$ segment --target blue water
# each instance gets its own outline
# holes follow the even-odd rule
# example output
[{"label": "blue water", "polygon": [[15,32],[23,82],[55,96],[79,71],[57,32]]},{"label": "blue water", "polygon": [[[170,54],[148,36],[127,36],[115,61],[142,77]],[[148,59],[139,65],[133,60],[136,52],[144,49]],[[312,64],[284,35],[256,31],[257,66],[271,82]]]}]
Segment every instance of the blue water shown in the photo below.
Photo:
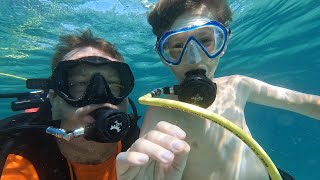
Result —
[{"label": "blue water", "polygon": [[[0,2],[0,73],[6,73],[28,78],[48,77],[50,70],[50,62],[53,52],[53,47],[57,42],[59,35],[69,33],[86,28],[92,29],[94,33],[114,43],[118,48],[132,68],[136,78],[136,86],[131,96],[136,101],[138,97],[155,88],[175,84],[175,79],[159,60],[158,56],[153,49],[155,40],[150,27],[146,21],[146,14],[155,0],[76,0],[72,1],[26,0],[6,0]],[[319,81],[320,59],[320,0],[259,0],[229,0],[234,14],[232,26],[232,37],[226,54],[220,61],[216,76],[239,74],[245,75],[259,79],[271,84],[307,93],[319,95],[320,85]],[[253,104],[248,104],[246,108],[246,119],[253,136],[269,155],[277,166],[293,175],[297,179],[307,180],[312,179],[319,179],[320,153],[320,122],[316,120],[291,112]],[[27,91],[23,80],[0,76],[0,93],[17,92]],[[0,119],[15,113],[10,110],[10,100],[0,99]],[[147,107],[137,104],[140,113],[142,114]]]}]

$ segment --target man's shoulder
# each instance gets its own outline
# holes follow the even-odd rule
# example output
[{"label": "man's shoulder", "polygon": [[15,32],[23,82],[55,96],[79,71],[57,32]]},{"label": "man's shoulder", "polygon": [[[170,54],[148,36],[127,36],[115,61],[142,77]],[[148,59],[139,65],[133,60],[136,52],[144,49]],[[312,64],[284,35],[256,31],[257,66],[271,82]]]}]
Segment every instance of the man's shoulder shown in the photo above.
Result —
[{"label": "man's shoulder", "polygon": [[[33,113],[22,113],[11,116],[1,120],[0,127],[0,151],[4,151],[8,153],[15,153],[19,154],[29,151],[32,155],[36,150],[49,149],[56,145],[54,137],[46,133],[43,129],[39,128],[32,128],[38,123],[42,121],[39,112]],[[49,125],[55,125],[52,120]],[[43,124],[40,124],[36,127],[39,127]]]}]

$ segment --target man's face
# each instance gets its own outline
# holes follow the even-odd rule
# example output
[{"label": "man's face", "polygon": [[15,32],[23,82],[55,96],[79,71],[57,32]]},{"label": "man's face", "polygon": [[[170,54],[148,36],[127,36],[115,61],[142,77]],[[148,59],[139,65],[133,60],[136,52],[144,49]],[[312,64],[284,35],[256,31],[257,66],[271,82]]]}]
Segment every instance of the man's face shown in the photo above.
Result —
[{"label": "man's face", "polygon": [[[110,107],[125,112],[127,111],[127,98],[123,102],[116,106],[108,103],[102,104],[94,104],[82,107],[74,107],[65,102],[62,98],[56,95],[52,91],[51,99],[53,119],[61,119],[61,128],[68,130],[74,130],[78,128],[86,126],[87,124],[96,121],[89,114],[93,111],[99,108],[104,107]],[[110,88],[113,93],[121,92],[120,91],[122,87],[118,85],[120,80],[118,75],[116,71],[109,67],[101,67],[86,65],[80,65],[70,70],[68,80],[70,84],[69,89],[70,93],[76,98],[80,97],[84,92],[89,81],[93,74],[100,73],[109,83]],[[86,47],[84,48],[78,48],[66,54],[63,60],[76,60],[83,57],[92,56],[97,56],[107,58],[114,61],[118,61],[101,51],[91,47]]]},{"label": "man's face", "polygon": [[[52,90],[50,90],[49,96],[52,107],[52,119],[55,120],[61,119],[61,123],[60,127],[68,131],[72,131],[79,128],[94,122],[96,120],[89,114],[98,108],[106,107],[119,110],[123,112],[127,112],[128,100],[126,97],[119,105],[114,105],[109,103],[101,104],[92,104],[82,107],[73,107],[67,103]],[[74,138],[69,141],[57,139],[57,143],[62,154],[72,162],[87,163],[100,163],[116,153],[117,143],[100,143],[93,141],[89,141],[81,136],[80,137]],[[104,77],[113,78],[109,81],[115,82],[119,81],[118,76],[112,69],[100,69],[100,67],[87,66],[86,69],[80,69],[74,68],[69,74],[71,75],[69,81],[73,83],[73,87],[68,87],[75,95],[83,93],[84,90],[82,86],[94,72],[99,72]],[[83,48],[77,48],[65,55],[64,60],[76,60],[83,57],[92,56],[99,56],[114,61],[118,61],[112,58],[107,54],[91,47],[85,47]],[[109,85],[111,90],[118,91],[120,87],[110,84]],[[80,74],[80,76],[74,76],[71,74]]]}]

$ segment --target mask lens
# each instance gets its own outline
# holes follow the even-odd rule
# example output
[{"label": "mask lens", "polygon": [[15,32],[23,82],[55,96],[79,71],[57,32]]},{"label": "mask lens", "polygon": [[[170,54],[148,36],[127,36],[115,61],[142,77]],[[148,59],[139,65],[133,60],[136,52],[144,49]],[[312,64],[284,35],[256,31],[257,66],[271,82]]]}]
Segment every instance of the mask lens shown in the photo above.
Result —
[{"label": "mask lens", "polygon": [[82,106],[95,103],[104,103],[108,102],[113,103],[120,103],[123,98],[127,97],[132,90],[134,85],[134,78],[128,65],[124,63],[112,61],[99,57],[87,57],[81,59],[75,60],[61,61],[58,65],[54,72],[55,89],[63,99],[75,106]]},{"label": "mask lens", "polygon": [[107,64],[96,65],[84,64],[80,64],[70,69],[68,79],[68,83],[69,95],[75,99],[81,98],[85,93],[89,87],[89,85],[95,83],[100,83],[95,85],[94,85],[97,91],[104,91],[105,89],[105,85],[103,81],[101,82],[96,82],[92,79],[94,74],[98,74],[102,76],[108,84],[112,94],[116,97],[120,97],[122,93],[124,90],[124,86],[121,81],[120,77],[119,72],[109,65]]},{"label": "mask lens", "polygon": [[[208,23],[201,26],[194,26],[189,28],[185,28],[178,30],[169,32],[161,39],[160,44],[160,52],[162,56],[166,61],[175,65],[179,64],[182,58],[188,51],[185,49],[197,49],[201,51],[206,54],[210,58],[214,58],[223,50],[226,39],[226,31],[223,27],[213,23]],[[197,47],[189,47],[191,46],[199,46]]]}]

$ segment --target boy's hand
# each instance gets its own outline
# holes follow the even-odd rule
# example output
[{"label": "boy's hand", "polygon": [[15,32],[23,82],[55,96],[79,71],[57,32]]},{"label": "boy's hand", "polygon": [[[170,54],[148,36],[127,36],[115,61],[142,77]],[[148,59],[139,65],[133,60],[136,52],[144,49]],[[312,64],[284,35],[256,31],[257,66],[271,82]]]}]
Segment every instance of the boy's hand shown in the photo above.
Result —
[{"label": "boy's hand", "polygon": [[178,127],[169,123],[163,121],[158,123],[154,130],[152,130],[139,139],[125,152],[120,153],[117,157],[117,180],[132,179],[145,180],[162,179],[171,179],[169,180],[181,179],[186,163],[190,149],[190,146],[184,140],[186,136],[185,132]]}]

